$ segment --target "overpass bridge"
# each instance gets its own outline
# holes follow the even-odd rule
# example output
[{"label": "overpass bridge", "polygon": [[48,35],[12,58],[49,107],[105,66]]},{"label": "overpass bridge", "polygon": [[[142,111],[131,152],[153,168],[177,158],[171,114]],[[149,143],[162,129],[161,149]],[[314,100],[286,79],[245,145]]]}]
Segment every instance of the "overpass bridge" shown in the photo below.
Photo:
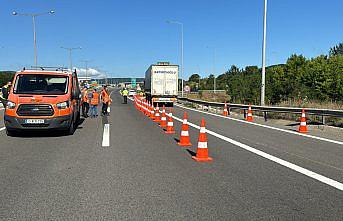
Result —
[{"label": "overpass bridge", "polygon": [[127,84],[131,84],[132,80],[133,79],[135,79],[137,84],[138,82],[140,85],[144,83],[144,79],[146,78],[104,78],[102,79],[91,79],[96,81],[100,84],[106,84],[104,83],[113,84],[121,84],[119,83]]}]

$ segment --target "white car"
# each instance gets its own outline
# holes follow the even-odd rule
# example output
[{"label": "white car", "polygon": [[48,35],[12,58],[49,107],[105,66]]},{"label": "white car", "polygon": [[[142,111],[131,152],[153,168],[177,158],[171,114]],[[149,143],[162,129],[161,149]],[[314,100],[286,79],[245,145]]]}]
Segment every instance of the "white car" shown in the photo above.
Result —
[{"label": "white car", "polygon": [[134,90],[129,90],[128,96],[132,96],[136,95],[136,91]]}]

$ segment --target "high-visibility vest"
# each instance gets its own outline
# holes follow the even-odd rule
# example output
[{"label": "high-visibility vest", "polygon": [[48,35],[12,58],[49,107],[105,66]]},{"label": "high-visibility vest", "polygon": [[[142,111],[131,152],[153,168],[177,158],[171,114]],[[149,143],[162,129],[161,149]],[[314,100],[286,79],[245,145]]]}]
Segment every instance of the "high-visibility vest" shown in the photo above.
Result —
[{"label": "high-visibility vest", "polygon": [[82,100],[84,103],[88,103],[88,101],[87,90],[83,90],[82,93]]},{"label": "high-visibility vest", "polygon": [[102,102],[104,103],[108,103],[110,100],[109,96],[106,90],[102,90],[101,94],[102,98]]},{"label": "high-visibility vest", "polygon": [[91,100],[91,105],[98,105],[99,101],[99,93],[95,92],[93,92],[93,96]]},{"label": "high-visibility vest", "polygon": [[128,94],[128,90],[123,90],[122,93],[123,96],[127,96]]}]

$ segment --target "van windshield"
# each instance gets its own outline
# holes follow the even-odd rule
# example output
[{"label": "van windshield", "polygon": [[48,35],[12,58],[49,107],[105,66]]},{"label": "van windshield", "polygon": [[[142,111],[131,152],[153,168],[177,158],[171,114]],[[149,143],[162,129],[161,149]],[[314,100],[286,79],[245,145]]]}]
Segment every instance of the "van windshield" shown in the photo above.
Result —
[{"label": "van windshield", "polygon": [[17,94],[40,94],[59,95],[66,94],[68,90],[68,77],[66,76],[53,75],[37,74],[22,74],[17,76],[14,87],[14,93]]}]

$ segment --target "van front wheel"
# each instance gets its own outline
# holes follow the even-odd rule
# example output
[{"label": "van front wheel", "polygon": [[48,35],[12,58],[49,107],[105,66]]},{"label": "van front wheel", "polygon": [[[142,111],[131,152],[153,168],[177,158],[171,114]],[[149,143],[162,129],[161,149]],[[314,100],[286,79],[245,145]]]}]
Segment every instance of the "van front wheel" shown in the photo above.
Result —
[{"label": "van front wheel", "polygon": [[75,124],[73,120],[72,120],[68,130],[67,133],[68,131],[68,135],[73,135],[75,131]]}]

